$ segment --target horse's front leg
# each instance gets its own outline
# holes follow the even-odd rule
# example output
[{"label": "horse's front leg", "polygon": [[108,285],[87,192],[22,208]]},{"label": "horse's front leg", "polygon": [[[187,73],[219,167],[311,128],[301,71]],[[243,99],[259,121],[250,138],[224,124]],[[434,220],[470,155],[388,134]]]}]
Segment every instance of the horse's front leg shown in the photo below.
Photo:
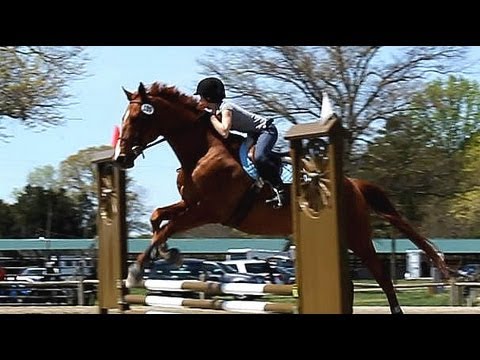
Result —
[{"label": "horse's front leg", "polygon": [[[144,252],[139,255],[138,256],[135,263],[130,266],[127,281],[127,287],[135,287],[141,282],[144,268],[146,263],[150,260],[150,255],[155,248],[165,245],[168,238],[175,233],[188,230],[199,226],[214,222],[206,211],[197,207],[189,207],[184,211],[173,215],[169,222],[156,231],[153,235],[151,243]],[[177,260],[174,257],[166,251],[159,250],[162,257],[171,257],[167,260],[174,262]]]}]

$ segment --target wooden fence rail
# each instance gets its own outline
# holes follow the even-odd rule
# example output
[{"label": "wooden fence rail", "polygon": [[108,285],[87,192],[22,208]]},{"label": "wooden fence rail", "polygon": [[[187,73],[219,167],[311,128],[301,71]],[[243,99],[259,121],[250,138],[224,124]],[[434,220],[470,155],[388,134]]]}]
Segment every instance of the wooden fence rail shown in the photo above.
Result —
[{"label": "wooden fence rail", "polygon": [[[71,305],[75,304],[82,305],[95,301],[98,280],[71,280],[69,281],[51,281],[39,282],[17,281],[0,281],[0,305],[41,305],[62,304]],[[173,290],[201,292],[213,296],[227,293],[234,294],[274,294],[292,296],[292,285],[254,284],[219,284],[210,282],[192,281],[170,281],[146,280],[145,282],[153,291],[166,291]],[[477,297],[480,296],[480,282],[465,282],[453,281],[451,282],[417,282],[409,284],[396,284],[395,288],[399,291],[409,291],[425,289],[443,289],[450,292],[450,306],[471,306],[475,305]],[[382,292],[378,284],[370,283],[354,282],[354,293],[373,292]]]}]

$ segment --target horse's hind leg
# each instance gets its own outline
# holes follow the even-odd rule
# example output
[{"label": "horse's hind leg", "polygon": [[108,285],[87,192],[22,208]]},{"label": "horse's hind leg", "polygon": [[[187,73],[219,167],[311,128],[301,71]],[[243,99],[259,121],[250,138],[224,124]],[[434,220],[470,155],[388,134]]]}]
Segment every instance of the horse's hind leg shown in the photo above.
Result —
[{"label": "horse's hind leg", "polygon": [[391,279],[388,275],[382,263],[377,256],[372,246],[371,250],[364,254],[361,254],[360,257],[384,292],[386,296],[389,303],[390,309],[392,314],[402,314],[403,312],[400,307],[394,287]]},{"label": "horse's hind leg", "polygon": [[453,272],[447,265],[442,257],[437,252],[437,250],[433,244],[425,237],[419,234],[400,214],[395,208],[393,204],[387,196],[384,190],[378,186],[367,181],[358,179],[345,180],[345,184],[350,187],[354,185],[357,190],[361,193],[365,200],[375,212],[388,221],[411,240],[416,246],[423,250],[434,263],[437,268],[442,272],[447,280]]},{"label": "horse's hind leg", "polygon": [[387,274],[382,262],[378,258],[371,239],[372,230],[371,229],[368,206],[363,194],[360,190],[352,181],[345,179],[344,198],[347,205],[345,211],[349,220],[347,230],[347,238],[349,247],[362,261],[367,267],[386,295],[392,314],[400,314],[402,313],[391,278]]}]

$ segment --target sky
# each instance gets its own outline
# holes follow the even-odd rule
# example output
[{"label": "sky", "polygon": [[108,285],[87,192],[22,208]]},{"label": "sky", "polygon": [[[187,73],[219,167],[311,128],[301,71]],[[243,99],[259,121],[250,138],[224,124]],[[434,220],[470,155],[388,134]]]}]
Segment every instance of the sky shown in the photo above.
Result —
[{"label": "sky", "polygon": [[[70,106],[64,113],[70,118],[79,119],[67,121],[65,125],[54,127],[49,127],[42,131],[24,128],[19,123],[12,120],[6,120],[6,132],[12,136],[7,143],[0,141],[0,168],[4,170],[0,176],[0,199],[9,203],[15,203],[14,190],[22,190],[27,183],[28,174],[36,168],[51,165],[57,170],[62,161],[82,150],[92,146],[109,145],[115,125],[119,126],[128,104],[122,86],[131,91],[136,91],[140,81],[147,85],[157,81],[176,86],[187,94],[194,94],[197,82],[202,78],[197,60],[214,47],[174,47],[164,46],[136,47],[118,46],[116,47],[88,47],[88,53],[91,59],[87,67],[89,76],[83,80],[73,82],[69,90],[74,95],[73,99],[77,104]],[[143,200],[148,214],[157,207],[168,205],[180,199],[176,187],[176,170],[180,165],[167,143],[145,150],[145,159],[138,157],[133,168],[127,171],[143,193]]]},{"label": "sky", "polygon": [[[160,46],[138,47],[117,46],[115,47],[89,47],[88,52],[91,58],[86,69],[90,75],[83,80],[73,82],[69,90],[73,94],[76,105],[72,105],[65,113],[67,117],[78,119],[69,121],[63,126],[49,127],[42,131],[24,128],[17,122],[11,119],[6,121],[7,132],[12,136],[7,143],[0,141],[0,167],[2,171],[0,178],[0,199],[10,203],[16,202],[12,191],[22,189],[27,183],[27,175],[36,168],[51,165],[57,170],[62,161],[82,150],[90,147],[110,144],[114,126],[119,125],[128,104],[126,97],[122,90],[122,86],[131,91],[136,91],[140,81],[147,85],[157,81],[176,86],[187,94],[193,94],[198,81],[202,78],[197,60],[216,47],[191,46]],[[127,171],[141,191],[148,214],[157,207],[169,205],[180,199],[176,187],[176,170],[180,165],[167,143],[145,150],[145,159],[138,157],[133,168]],[[470,59],[477,63],[480,56],[480,47],[472,48]]]}]

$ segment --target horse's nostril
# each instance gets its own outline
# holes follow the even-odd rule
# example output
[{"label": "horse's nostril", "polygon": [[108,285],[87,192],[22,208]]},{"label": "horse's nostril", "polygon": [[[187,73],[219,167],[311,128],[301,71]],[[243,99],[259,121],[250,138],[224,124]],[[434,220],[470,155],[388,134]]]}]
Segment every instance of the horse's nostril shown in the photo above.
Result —
[{"label": "horse's nostril", "polygon": [[117,165],[124,169],[131,168],[135,165],[134,164],[133,159],[130,158],[124,154],[119,154],[114,160]]}]

